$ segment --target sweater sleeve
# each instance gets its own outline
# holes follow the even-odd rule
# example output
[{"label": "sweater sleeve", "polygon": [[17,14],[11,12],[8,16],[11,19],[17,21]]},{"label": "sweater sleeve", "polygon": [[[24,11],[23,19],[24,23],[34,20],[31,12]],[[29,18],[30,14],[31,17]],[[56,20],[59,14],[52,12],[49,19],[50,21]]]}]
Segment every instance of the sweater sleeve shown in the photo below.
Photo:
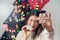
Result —
[{"label": "sweater sleeve", "polygon": [[16,38],[16,40],[24,40],[23,36],[24,36],[21,30],[17,35]]},{"label": "sweater sleeve", "polygon": [[48,36],[49,40],[54,40],[54,29],[53,31],[49,32],[49,38]]},{"label": "sweater sleeve", "polygon": [[54,30],[50,32],[48,32],[45,28],[43,32],[42,31],[42,36],[44,37],[41,37],[45,40],[54,40]]}]

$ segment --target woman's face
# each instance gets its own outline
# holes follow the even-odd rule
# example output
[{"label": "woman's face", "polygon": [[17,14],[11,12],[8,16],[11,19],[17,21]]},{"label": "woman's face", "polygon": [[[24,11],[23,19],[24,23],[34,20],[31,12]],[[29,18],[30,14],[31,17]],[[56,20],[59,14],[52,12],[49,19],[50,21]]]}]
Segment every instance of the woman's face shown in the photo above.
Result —
[{"label": "woman's face", "polygon": [[29,17],[27,24],[28,25],[32,26],[33,30],[37,28],[38,27],[38,23],[39,23],[37,19],[37,16],[33,15]]}]

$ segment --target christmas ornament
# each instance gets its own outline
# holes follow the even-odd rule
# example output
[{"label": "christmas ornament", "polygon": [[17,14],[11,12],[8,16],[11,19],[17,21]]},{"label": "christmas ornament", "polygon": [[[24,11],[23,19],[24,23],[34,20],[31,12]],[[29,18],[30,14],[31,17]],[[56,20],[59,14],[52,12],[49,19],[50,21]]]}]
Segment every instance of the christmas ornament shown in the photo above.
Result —
[{"label": "christmas ornament", "polygon": [[18,29],[18,24],[16,24],[16,29]]},{"label": "christmas ornament", "polygon": [[21,0],[17,0],[17,1],[19,4]]}]

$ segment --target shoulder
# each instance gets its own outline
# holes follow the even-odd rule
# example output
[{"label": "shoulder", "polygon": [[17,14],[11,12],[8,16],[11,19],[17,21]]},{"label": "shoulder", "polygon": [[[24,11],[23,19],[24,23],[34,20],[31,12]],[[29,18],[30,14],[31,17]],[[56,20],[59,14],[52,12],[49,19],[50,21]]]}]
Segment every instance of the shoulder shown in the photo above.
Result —
[{"label": "shoulder", "polygon": [[22,36],[23,34],[23,32],[21,31],[16,35],[18,36]]},{"label": "shoulder", "polygon": [[17,34],[16,39],[17,40],[19,40],[23,38],[23,36],[24,36],[22,31],[21,31]]},{"label": "shoulder", "polygon": [[44,31],[40,34],[45,38],[43,39],[47,39],[51,40],[52,39],[53,40],[54,38],[54,30],[50,32],[48,32],[45,28]]}]

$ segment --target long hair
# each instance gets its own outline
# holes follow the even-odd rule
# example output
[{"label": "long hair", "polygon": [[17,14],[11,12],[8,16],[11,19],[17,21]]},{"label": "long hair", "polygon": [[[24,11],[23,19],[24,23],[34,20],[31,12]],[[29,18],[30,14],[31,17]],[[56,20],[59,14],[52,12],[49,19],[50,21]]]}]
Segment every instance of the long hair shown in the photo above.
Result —
[{"label": "long hair", "polygon": [[[38,26],[34,32],[33,33],[32,38],[34,39],[38,36],[39,36],[42,31],[44,30],[42,26],[42,24],[38,24]],[[26,15],[25,22],[27,25],[27,22],[30,16],[34,15],[38,17],[39,15],[39,13],[45,13],[45,11],[41,11],[35,14],[36,13],[30,13]]]}]

